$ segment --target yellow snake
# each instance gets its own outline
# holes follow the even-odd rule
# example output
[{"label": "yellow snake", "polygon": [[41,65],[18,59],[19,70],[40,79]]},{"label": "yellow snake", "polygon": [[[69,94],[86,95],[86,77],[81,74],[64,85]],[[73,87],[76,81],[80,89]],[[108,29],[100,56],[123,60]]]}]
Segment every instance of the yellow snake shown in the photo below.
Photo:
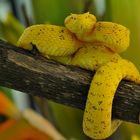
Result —
[{"label": "yellow snake", "polygon": [[140,76],[138,71],[133,63],[120,57],[118,53],[122,52],[128,48],[129,44],[129,30],[125,27],[121,25],[115,23],[109,22],[97,22],[95,16],[89,13],[85,13],[83,14],[72,14],[65,19],[65,27],[58,26],[54,25],[42,24],[38,25],[34,25],[25,29],[18,42],[18,46],[28,50],[32,50],[32,44],[34,44],[38,50],[43,56],[48,57],[54,59],[63,63],[78,66],[90,70],[96,70],[96,74],[94,76],[89,89],[83,120],[83,130],[86,135],[92,138],[97,139],[103,139],[108,137],[117,129],[121,122],[121,121],[116,119],[112,119],[112,104],[115,93],[119,83],[123,79],[130,80],[140,84]]}]

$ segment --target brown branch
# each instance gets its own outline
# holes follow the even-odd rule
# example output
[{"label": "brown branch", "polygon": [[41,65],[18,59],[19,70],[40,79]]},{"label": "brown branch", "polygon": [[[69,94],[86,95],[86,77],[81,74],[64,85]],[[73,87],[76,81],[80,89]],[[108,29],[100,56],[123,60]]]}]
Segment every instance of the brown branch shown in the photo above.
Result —
[{"label": "brown branch", "polygon": [[84,5],[83,12],[83,13],[88,12],[89,12],[91,6],[93,2],[93,0],[86,0]]},{"label": "brown branch", "polygon": [[[35,55],[30,52],[23,50],[3,41],[0,41],[0,85],[21,91],[34,96],[38,96],[45,97],[56,102],[71,106],[80,109],[84,109],[87,94],[88,90],[93,74],[93,72],[72,66],[66,66],[48,59],[44,58],[39,55]],[[139,124],[140,102],[140,85],[136,85],[135,83],[127,81],[122,81],[119,86],[116,94],[114,99],[113,108],[113,118],[117,118],[123,120]]]}]

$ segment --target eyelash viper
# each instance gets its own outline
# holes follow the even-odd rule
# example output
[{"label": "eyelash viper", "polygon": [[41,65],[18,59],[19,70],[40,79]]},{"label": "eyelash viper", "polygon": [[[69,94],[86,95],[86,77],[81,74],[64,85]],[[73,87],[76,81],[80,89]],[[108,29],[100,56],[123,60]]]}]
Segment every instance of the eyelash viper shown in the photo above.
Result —
[{"label": "eyelash viper", "polygon": [[19,39],[17,45],[25,49],[32,50],[32,44],[34,44],[38,50],[43,56],[51,58],[61,62],[67,64],[78,66],[89,70],[96,71],[96,73],[93,78],[90,87],[88,94],[83,120],[83,130],[85,134],[92,138],[97,139],[103,139],[108,137],[117,129],[121,122],[121,121],[116,119],[112,119],[112,104],[115,93],[120,81],[123,79],[130,80],[140,84],[140,76],[138,71],[133,63],[120,57],[118,53],[125,51],[129,45],[129,30],[125,27],[121,25],[115,23],[109,22],[97,22],[95,16],[89,13],[82,14],[72,14],[65,19],[65,27],[58,26],[54,25],[42,24],[38,25],[34,25],[25,29],[25,30]]}]

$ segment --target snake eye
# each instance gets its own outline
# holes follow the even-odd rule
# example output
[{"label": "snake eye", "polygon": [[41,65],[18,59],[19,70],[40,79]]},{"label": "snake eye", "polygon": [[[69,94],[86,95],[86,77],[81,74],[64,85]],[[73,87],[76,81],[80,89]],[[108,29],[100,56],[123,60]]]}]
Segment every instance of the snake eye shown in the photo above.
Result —
[{"label": "snake eye", "polygon": [[64,24],[67,24],[71,22],[73,23],[74,21],[74,19],[75,21],[78,16],[78,14],[72,14],[66,17],[64,22],[66,23]]},{"label": "snake eye", "polygon": [[70,16],[66,17],[66,18],[64,22],[65,26],[72,32],[74,33],[74,31],[75,33],[78,27],[79,26],[77,22],[78,20],[79,19],[77,14],[71,14]]}]

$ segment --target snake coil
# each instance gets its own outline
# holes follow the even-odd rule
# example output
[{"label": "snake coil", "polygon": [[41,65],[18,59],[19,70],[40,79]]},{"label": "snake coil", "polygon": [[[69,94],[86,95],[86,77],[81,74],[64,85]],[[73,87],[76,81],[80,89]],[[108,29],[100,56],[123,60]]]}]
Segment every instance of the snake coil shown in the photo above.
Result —
[{"label": "snake coil", "polygon": [[119,84],[122,79],[130,80],[140,84],[140,76],[138,71],[133,63],[120,57],[119,53],[125,51],[129,45],[129,30],[125,27],[121,25],[115,23],[109,22],[96,22],[96,17],[88,12],[83,14],[72,14],[65,19],[65,27],[58,26],[54,25],[42,24],[38,25],[34,25],[25,29],[18,42],[18,46],[28,50],[32,50],[32,44],[36,45],[36,47],[42,55],[66,64],[78,66],[90,70],[96,70],[96,73],[92,80],[88,94],[83,120],[83,130],[85,134],[92,138],[97,139],[103,139],[109,137],[118,127],[121,123],[121,120],[112,119],[112,105],[114,96],[117,88]]}]

